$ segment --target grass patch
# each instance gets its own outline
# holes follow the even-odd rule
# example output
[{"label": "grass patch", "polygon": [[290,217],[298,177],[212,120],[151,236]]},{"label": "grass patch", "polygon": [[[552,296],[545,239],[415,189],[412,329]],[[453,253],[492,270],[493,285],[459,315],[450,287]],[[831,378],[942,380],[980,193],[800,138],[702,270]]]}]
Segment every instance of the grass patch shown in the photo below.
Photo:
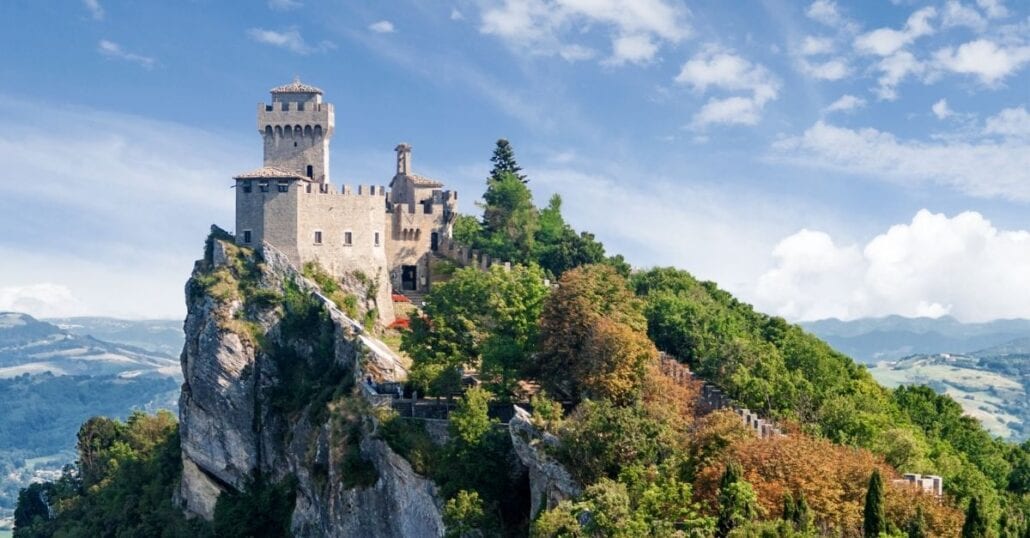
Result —
[{"label": "grass patch", "polygon": [[357,297],[344,291],[339,281],[331,275],[326,272],[317,262],[308,262],[303,265],[302,271],[303,275],[317,284],[325,295],[342,311],[353,319],[358,318],[358,301]]}]

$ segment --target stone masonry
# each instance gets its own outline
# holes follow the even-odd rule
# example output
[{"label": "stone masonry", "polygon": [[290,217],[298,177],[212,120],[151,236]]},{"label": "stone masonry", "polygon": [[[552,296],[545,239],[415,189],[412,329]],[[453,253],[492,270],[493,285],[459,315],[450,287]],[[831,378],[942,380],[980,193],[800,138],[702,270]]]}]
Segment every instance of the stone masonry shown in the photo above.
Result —
[{"label": "stone masonry", "polygon": [[334,131],[335,117],[333,105],[322,101],[323,90],[296,81],[271,90],[271,103],[257,105],[257,128],[263,139],[264,167],[236,176],[236,243],[257,248],[266,243],[284,253],[295,266],[300,267],[314,260],[335,276],[348,279],[362,274],[378,283],[377,303],[382,323],[393,322],[391,292],[420,294],[428,291],[431,256],[444,245],[451,245],[452,224],[456,216],[457,192],[442,189],[443,183],[413,173],[410,144],[401,143],[395,149],[397,157],[395,171],[388,188],[380,185],[335,186],[330,182],[329,143]]}]

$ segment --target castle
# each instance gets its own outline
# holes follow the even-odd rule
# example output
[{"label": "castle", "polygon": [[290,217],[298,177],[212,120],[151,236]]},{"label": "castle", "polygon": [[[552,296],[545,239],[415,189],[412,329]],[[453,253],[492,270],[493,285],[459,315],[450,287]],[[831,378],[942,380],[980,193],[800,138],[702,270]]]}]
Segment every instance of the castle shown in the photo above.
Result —
[{"label": "castle", "polygon": [[263,167],[236,176],[236,242],[260,249],[265,243],[285,254],[297,268],[314,261],[338,278],[352,277],[358,272],[375,281],[380,318],[385,324],[393,321],[391,291],[416,295],[428,291],[431,254],[446,240],[450,245],[452,223],[456,216],[457,192],[442,189],[443,183],[412,173],[410,145],[402,143],[396,147],[396,169],[388,188],[381,186],[334,187],[330,181],[328,145],[334,131],[334,105],[322,101],[323,90],[297,81],[271,89],[271,104],[259,103],[256,123],[264,145]]}]

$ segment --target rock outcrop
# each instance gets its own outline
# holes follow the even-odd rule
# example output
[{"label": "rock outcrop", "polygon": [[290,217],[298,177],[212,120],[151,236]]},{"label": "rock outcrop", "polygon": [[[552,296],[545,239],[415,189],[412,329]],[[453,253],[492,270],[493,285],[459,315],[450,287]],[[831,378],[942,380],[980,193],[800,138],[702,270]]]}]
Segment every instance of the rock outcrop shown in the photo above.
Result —
[{"label": "rock outcrop", "polygon": [[577,497],[583,492],[581,487],[564,466],[546,453],[548,447],[558,447],[559,439],[550,433],[541,431],[533,425],[530,413],[516,405],[514,415],[509,424],[509,430],[514,450],[522,464],[528,469],[531,497],[531,519],[535,518],[540,511],[554,508],[560,501]]},{"label": "rock outcrop", "polygon": [[[296,502],[290,526],[295,536],[361,536],[434,537],[443,535],[442,502],[432,481],[415,473],[409,464],[373,435],[374,421],[368,415],[368,403],[357,416],[349,416],[352,432],[341,434],[340,417],[326,408],[311,410],[311,404],[286,415],[270,401],[270,395],[281,383],[275,362],[264,348],[280,339],[281,308],[253,306],[239,294],[225,293],[209,276],[221,270],[224,276],[244,264],[257,268],[247,275],[257,280],[248,284],[271,295],[284,293],[288,282],[321,302],[333,327],[332,361],[344,370],[350,387],[365,376],[360,364],[374,364],[377,377],[401,376],[404,368],[382,343],[365,334],[360,324],[343,314],[280,256],[266,250],[264,260],[229,243],[213,240],[186,287],[188,312],[185,324],[186,341],[181,358],[184,380],[180,401],[180,425],[183,468],[179,499],[189,514],[211,520],[219,494],[229,490],[240,490],[256,473],[277,482],[291,476],[296,479]],[[360,450],[360,469],[372,478],[356,485],[347,474],[354,469],[337,461],[343,444],[353,442],[352,450]],[[351,397],[361,401],[360,385]]]}]

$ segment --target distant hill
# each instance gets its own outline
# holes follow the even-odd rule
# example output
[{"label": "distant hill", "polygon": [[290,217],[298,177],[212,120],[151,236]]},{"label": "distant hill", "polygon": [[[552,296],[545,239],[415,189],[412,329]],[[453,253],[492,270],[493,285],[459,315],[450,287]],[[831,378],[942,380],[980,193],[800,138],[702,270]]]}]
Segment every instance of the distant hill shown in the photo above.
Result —
[{"label": "distant hill", "polygon": [[184,338],[182,319],[168,320],[126,320],[102,317],[72,317],[70,318],[49,318],[44,320],[71,334],[82,336],[90,336],[108,342],[128,345],[169,356],[177,359],[182,349]]},{"label": "distant hill", "polygon": [[[176,409],[182,377],[179,361],[167,351],[174,342],[171,322],[124,322],[101,318],[78,318],[62,321],[69,329],[19,313],[0,311],[0,467],[0,519],[9,516],[17,497],[18,489],[33,480],[51,477],[75,458],[73,450],[79,425],[95,414],[123,418],[134,410]],[[96,338],[85,331],[93,329],[121,340],[117,343]],[[178,347],[182,345],[181,323],[177,323]]]},{"label": "distant hill", "polygon": [[1023,339],[1030,339],[1030,320],[998,320],[985,323],[963,323],[951,317],[931,318],[907,318],[899,316],[889,316],[881,318],[867,318],[849,321],[831,319],[800,323],[805,329],[826,341],[838,350],[862,362],[872,364],[882,360],[895,360],[918,354],[953,353],[971,353]]}]

